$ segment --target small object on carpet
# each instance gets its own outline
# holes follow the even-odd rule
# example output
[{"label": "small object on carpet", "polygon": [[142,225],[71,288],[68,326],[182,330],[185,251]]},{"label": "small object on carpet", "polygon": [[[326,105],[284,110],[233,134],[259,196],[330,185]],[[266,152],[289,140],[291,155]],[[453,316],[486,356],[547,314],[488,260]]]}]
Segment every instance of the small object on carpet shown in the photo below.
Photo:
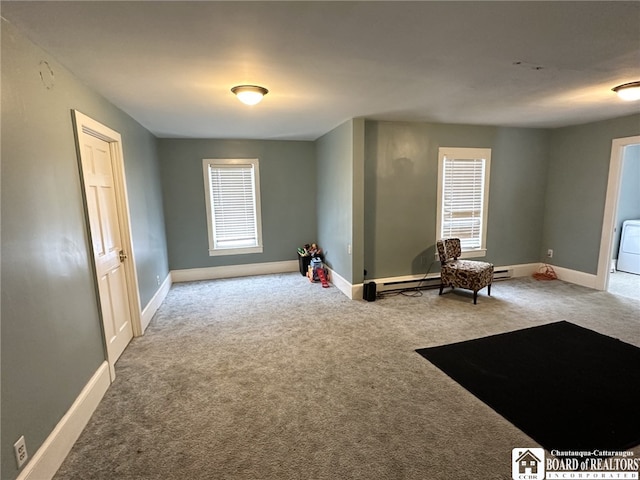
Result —
[{"label": "small object on carpet", "polygon": [[533,274],[533,278],[537,280],[557,280],[557,275],[554,269],[549,265],[545,264],[539,268],[539,271]]}]

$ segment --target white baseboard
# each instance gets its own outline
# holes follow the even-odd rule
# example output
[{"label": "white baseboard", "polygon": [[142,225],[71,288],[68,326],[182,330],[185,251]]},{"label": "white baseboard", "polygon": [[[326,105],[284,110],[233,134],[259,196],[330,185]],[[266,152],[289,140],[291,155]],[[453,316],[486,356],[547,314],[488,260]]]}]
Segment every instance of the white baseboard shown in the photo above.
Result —
[{"label": "white baseboard", "polygon": [[[396,283],[417,282],[426,279],[440,278],[438,272],[433,273],[426,274],[416,274],[392,277],[386,277],[367,280],[366,282],[374,281],[377,285]],[[510,270],[512,277],[510,278],[529,276],[538,271],[538,270],[542,264],[538,263],[531,263],[529,264],[522,264],[503,266],[496,266],[494,270]],[[363,284],[357,284],[355,285],[349,285],[350,287],[349,291],[353,291],[352,299],[363,299]],[[383,291],[386,289],[378,287],[378,291]]]},{"label": "white baseboard", "polygon": [[49,480],[54,476],[88,422],[110,385],[109,366],[105,360],[100,366],[78,396],[72,405],[42,445],[36,452],[19,475],[16,480]]},{"label": "white baseboard", "polygon": [[496,267],[496,269],[501,269],[505,268],[512,271],[512,278],[519,277],[524,277],[531,276],[538,271],[543,264],[539,263],[530,263],[528,264],[521,264],[504,267]]},{"label": "white baseboard", "polygon": [[590,274],[583,272],[573,270],[562,267],[551,265],[555,272],[557,276],[560,280],[575,284],[594,289],[598,289],[597,286],[597,276],[593,274]]},{"label": "white baseboard", "polygon": [[[597,276],[592,274],[555,266],[551,265],[559,280],[590,288],[597,289]],[[525,263],[517,265],[496,266],[494,270],[511,270],[511,278],[524,277],[529,277],[540,270],[545,264],[543,263]],[[361,299],[364,288],[364,284],[360,284],[352,285],[342,278],[338,276],[344,284],[340,283],[336,284],[345,295],[352,299]],[[386,283],[419,281],[425,278],[424,274],[419,275],[406,275],[395,277],[391,277],[377,278],[366,281],[368,282],[375,282],[379,285]],[[439,277],[439,273],[430,273],[427,278]],[[378,287],[378,291],[382,291],[385,289]]]},{"label": "white baseboard", "polygon": [[[329,274],[329,279],[330,283],[334,285],[339,290],[350,299],[358,298],[357,296],[357,286],[354,286],[345,279],[340,275],[331,269],[327,267]],[[362,298],[362,287],[360,284],[360,298]]]},{"label": "white baseboard", "polygon": [[174,283],[182,282],[228,278],[257,275],[294,272],[299,271],[299,262],[296,260],[287,261],[260,263],[227,266],[172,270],[171,273],[171,278]]},{"label": "white baseboard", "polygon": [[[174,270],[170,271],[171,281],[164,280],[170,289],[171,282],[182,282],[236,277],[267,274],[295,272],[299,270],[299,263],[295,261],[283,261],[254,264]],[[596,289],[596,276],[559,267],[553,266],[560,280]],[[363,284],[352,284],[334,271],[329,269],[330,282],[350,299],[363,299]],[[496,270],[511,270],[513,278],[531,276],[539,270],[543,263],[530,263],[495,267]],[[378,284],[396,282],[417,281],[424,278],[423,274],[401,276],[370,279]],[[439,274],[434,273],[427,276],[430,278]],[[145,328],[148,323],[143,323]]]},{"label": "white baseboard", "polygon": [[146,330],[153,316],[160,306],[166,297],[172,285],[172,274],[169,273],[152,298],[142,311],[141,314],[141,326],[142,334]]}]

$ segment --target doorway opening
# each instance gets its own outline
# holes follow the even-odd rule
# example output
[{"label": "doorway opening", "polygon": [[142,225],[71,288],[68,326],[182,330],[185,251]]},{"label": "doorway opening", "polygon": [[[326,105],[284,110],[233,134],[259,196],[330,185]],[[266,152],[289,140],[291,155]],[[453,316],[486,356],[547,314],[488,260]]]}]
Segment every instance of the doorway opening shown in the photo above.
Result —
[{"label": "doorway opening", "polygon": [[[608,182],[597,276],[597,288],[618,295],[640,299],[640,269],[634,265],[640,261],[640,243],[636,249],[632,236],[640,232],[640,228],[631,231],[628,227],[636,220],[640,220],[640,136],[613,139],[612,146]],[[618,269],[618,258],[621,251],[623,256]],[[625,229],[625,237],[621,236]]]}]

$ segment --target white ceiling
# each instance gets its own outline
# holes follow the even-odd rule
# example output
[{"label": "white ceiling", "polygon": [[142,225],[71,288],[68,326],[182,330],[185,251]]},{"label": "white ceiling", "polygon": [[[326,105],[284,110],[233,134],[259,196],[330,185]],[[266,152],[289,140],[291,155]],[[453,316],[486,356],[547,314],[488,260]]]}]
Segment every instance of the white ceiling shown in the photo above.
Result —
[{"label": "white ceiling", "polygon": [[[82,80],[159,137],[287,139],[315,139],[351,117],[377,119],[533,127],[557,127],[617,117],[640,111],[640,102],[624,103],[610,89],[616,85],[640,79],[640,2],[411,1],[253,2],[85,1],[1,2],[1,14]],[[260,84],[271,91],[260,104],[250,108],[240,103],[229,91],[235,84]]]}]

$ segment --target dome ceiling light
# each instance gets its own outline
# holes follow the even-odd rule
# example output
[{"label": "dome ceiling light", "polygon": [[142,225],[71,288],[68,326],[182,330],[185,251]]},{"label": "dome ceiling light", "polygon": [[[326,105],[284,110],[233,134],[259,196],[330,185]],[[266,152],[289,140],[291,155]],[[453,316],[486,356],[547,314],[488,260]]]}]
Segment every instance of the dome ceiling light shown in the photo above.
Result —
[{"label": "dome ceiling light", "polygon": [[235,94],[241,102],[247,105],[254,105],[260,102],[264,96],[268,93],[267,89],[263,87],[254,85],[238,85],[231,88],[231,92]]},{"label": "dome ceiling light", "polygon": [[613,91],[616,92],[621,99],[629,101],[640,100],[640,81],[633,81],[635,82],[626,83],[612,88]]}]

